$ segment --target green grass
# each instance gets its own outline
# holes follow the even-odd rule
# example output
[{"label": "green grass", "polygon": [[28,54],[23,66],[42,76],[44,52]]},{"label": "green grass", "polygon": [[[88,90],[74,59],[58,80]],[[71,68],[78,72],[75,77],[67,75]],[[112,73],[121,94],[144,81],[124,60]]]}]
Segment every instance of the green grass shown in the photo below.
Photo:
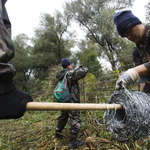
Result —
[{"label": "green grass", "polygon": [[[62,149],[66,148],[69,144],[69,139],[68,141],[69,133],[69,123],[68,123],[63,131],[64,139],[60,140],[54,141],[54,136],[55,128],[57,121],[57,116],[59,115],[59,111],[29,111],[25,113],[23,117],[18,119],[2,120],[0,122],[0,149],[3,150],[37,150],[42,147],[47,147],[47,150],[58,149]],[[85,114],[84,110],[81,114],[82,124],[78,137],[80,139],[85,139],[85,140],[89,137],[90,137],[94,138],[92,142],[87,143],[80,148],[77,149],[106,149],[118,149],[117,147],[112,144],[117,144],[120,148],[121,149],[127,149],[127,146],[130,150],[132,149],[139,150],[150,149],[150,143],[148,139],[149,138],[145,138],[136,142],[128,143],[129,144],[121,143],[117,142],[113,137],[109,131],[107,130],[106,126],[102,126],[98,125],[94,119],[94,111],[87,111]],[[99,118],[103,116],[101,111],[99,111],[99,115],[97,115],[98,120]],[[95,112],[98,114],[98,111]]]}]

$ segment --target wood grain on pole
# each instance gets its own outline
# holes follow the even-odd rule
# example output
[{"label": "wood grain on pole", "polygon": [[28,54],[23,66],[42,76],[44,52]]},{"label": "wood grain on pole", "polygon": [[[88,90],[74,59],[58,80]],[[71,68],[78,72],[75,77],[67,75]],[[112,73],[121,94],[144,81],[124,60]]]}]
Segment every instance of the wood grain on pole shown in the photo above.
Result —
[{"label": "wood grain on pole", "polygon": [[56,110],[105,110],[110,109],[108,110],[119,109],[123,109],[123,107],[119,104],[102,104],[88,103],[84,104],[86,103],[60,103],[44,102],[28,102],[26,106],[26,110],[38,111],[47,110],[45,111]]}]

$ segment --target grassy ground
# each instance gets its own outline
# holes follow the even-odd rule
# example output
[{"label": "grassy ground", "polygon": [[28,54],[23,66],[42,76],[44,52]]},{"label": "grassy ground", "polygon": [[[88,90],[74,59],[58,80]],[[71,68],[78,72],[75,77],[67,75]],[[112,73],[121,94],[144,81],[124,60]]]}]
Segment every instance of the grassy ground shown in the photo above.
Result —
[{"label": "grassy ground", "polygon": [[[55,128],[57,121],[57,116],[59,115],[59,111],[51,111],[45,112],[47,111],[40,112],[36,111],[34,112],[30,111],[25,113],[25,115],[21,118],[15,120],[9,119],[11,120],[1,120],[0,123],[0,150],[54,150],[52,149],[59,150],[68,149],[69,142],[68,138],[69,134],[69,122],[63,131],[64,138],[59,140],[54,140],[54,136]],[[89,110],[86,114],[86,116],[84,111],[81,112],[82,124],[81,129],[79,134],[78,137],[79,140],[82,139],[86,140],[86,143],[81,147],[77,149],[80,150],[84,150],[88,149],[95,150],[107,150],[111,149],[118,150],[116,149],[131,150],[146,150],[150,149],[150,143],[148,138],[142,139],[142,140],[131,143],[120,143],[114,140],[114,139],[110,133],[106,128],[106,126],[101,126],[97,124],[93,116],[94,116],[94,112]]]}]

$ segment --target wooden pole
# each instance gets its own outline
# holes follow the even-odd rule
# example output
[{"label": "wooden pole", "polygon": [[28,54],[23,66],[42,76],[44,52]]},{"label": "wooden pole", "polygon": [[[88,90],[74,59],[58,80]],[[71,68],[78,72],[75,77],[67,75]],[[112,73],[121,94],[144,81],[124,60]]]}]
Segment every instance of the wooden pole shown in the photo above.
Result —
[{"label": "wooden pole", "polygon": [[44,102],[28,102],[26,106],[26,110],[38,111],[42,111],[44,110],[48,111],[53,110],[58,110],[56,111],[61,110],[105,110],[110,109],[108,110],[119,109],[123,109],[123,107],[119,104],[101,104],[85,103],[87,104],[81,103],[60,103]]}]

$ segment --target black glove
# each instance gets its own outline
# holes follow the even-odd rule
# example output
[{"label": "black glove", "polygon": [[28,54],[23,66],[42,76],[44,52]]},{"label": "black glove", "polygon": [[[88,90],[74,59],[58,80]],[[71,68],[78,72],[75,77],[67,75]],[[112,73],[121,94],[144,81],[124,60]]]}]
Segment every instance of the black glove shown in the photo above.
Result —
[{"label": "black glove", "polygon": [[26,105],[28,102],[32,102],[33,100],[31,96],[29,94],[18,89],[15,89],[15,90],[11,92],[6,94],[0,95],[0,119],[15,119],[19,118],[23,116],[26,109]]}]

